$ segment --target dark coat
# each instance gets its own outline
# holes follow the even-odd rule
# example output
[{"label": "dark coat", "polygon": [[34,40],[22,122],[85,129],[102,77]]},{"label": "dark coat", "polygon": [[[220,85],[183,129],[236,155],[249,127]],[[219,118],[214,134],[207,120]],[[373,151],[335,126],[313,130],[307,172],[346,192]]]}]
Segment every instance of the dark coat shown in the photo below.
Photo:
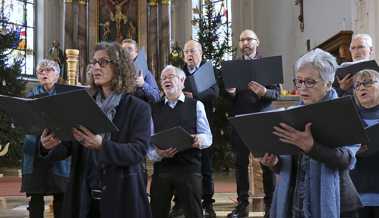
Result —
[{"label": "dark coat", "polygon": [[[192,92],[194,96],[193,95],[194,99],[201,101],[204,105],[206,113],[208,119],[210,124],[212,125],[213,121],[213,110],[215,106],[216,100],[219,95],[219,88],[217,83],[215,84],[211,87],[206,90],[205,90],[197,95],[194,94],[193,88],[190,83],[188,79],[186,79],[185,82],[185,87],[183,91],[185,91]],[[183,68],[183,70],[185,73],[187,77],[191,75],[188,70],[188,68],[186,64]],[[201,66],[207,62],[203,60],[200,64],[200,66]]]},{"label": "dark coat", "polygon": [[[70,168],[70,158],[62,159],[57,161],[53,160],[48,160],[39,155],[40,135],[26,135],[24,139],[23,148],[22,171],[22,177],[21,192],[25,192],[28,194],[43,194],[48,195],[58,193],[64,193],[69,180]],[[37,96],[50,95],[54,95],[60,92],[56,85],[49,93],[44,89],[42,85],[38,85],[31,90],[26,96],[29,98],[33,98]]]},{"label": "dark coat", "polygon": [[[103,148],[99,152],[99,163],[103,168],[101,175],[103,195],[100,201],[100,210],[103,218],[151,218],[151,213],[146,191],[146,185],[143,178],[143,173],[141,165],[144,160],[151,132],[151,113],[150,108],[145,102],[127,94],[122,97],[113,122],[119,128],[119,132],[111,133],[111,140],[103,140]],[[88,188],[83,178],[86,167],[89,150],[77,144],[66,144],[57,147],[56,149],[50,152],[50,156],[58,157],[71,152],[72,156],[71,183],[65,197],[63,217],[68,218],[88,218],[86,214],[88,210],[89,195]]]}]

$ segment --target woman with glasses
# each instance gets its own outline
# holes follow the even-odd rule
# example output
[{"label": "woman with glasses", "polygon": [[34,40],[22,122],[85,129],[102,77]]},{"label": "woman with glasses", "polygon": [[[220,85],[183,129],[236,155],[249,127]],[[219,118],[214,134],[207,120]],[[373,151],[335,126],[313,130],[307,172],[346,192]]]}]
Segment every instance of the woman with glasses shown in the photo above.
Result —
[{"label": "woman with glasses", "polygon": [[[367,156],[364,152],[368,149],[367,145],[363,145],[357,154],[357,161],[356,166],[352,172],[351,170],[351,177],[360,195],[360,197],[364,207],[360,209],[359,216],[361,218],[368,218],[379,217],[379,171],[377,167],[379,166],[379,153],[375,153]],[[372,70],[364,70],[357,73],[354,77],[353,86],[354,90],[354,94],[363,123],[367,126],[371,126],[379,123],[379,72]]]},{"label": "woman with glasses", "polygon": [[[47,161],[39,155],[39,135],[26,135],[24,140],[23,147],[22,174],[22,180],[21,191],[26,193],[26,195],[30,197],[28,208],[30,218],[43,218],[45,205],[44,198],[45,195],[53,195],[54,197],[53,201],[54,217],[59,218],[60,216],[64,193],[69,182],[70,166],[70,159],[65,159],[57,161]],[[59,64],[51,60],[43,60],[38,64],[36,73],[39,84],[30,91],[26,96],[32,98],[37,96],[48,95],[48,96],[57,94],[57,88],[56,84],[59,78],[60,72]]]},{"label": "woman with glasses", "polygon": [[[349,175],[349,170],[353,168],[355,163],[355,154],[359,147],[358,145],[347,146],[331,147],[318,143],[312,135],[311,123],[307,123],[303,129],[296,129],[285,123],[279,123],[273,130],[273,136],[277,137],[280,141],[288,143],[301,149],[302,153],[298,155],[283,155],[279,156],[272,154],[265,154],[261,161],[265,165],[269,166],[278,174],[278,178],[271,208],[270,218],[350,218],[357,217],[360,204],[359,197]],[[298,60],[295,65],[295,77],[294,84],[300,96],[300,105],[308,105],[337,98],[337,92],[332,88],[336,67],[336,62],[334,57],[328,53],[320,49],[316,49],[307,53]]]},{"label": "woman with glasses", "polygon": [[49,153],[72,154],[72,163],[71,184],[66,195],[64,213],[63,217],[68,218],[150,218],[151,214],[144,181],[142,164],[145,156],[151,132],[151,116],[150,107],[143,101],[131,95],[135,88],[135,70],[127,52],[117,43],[110,43],[102,42],[95,47],[90,69],[90,84],[94,99],[98,105],[109,119],[118,127],[119,131],[96,135],[86,128],[82,126],[73,129],[73,136],[76,140],[75,144],[59,143],[59,139],[52,139],[47,136],[40,141],[45,149],[51,150]]}]

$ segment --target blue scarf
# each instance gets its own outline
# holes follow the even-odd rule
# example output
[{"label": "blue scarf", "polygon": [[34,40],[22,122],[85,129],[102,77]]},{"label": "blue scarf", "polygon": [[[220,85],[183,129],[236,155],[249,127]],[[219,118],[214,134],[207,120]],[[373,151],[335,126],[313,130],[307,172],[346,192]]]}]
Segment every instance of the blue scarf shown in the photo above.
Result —
[{"label": "blue scarf", "polygon": [[[304,155],[308,162],[307,169],[305,173],[304,200],[304,210],[305,218],[340,218],[340,182],[339,171],[331,169],[324,164]],[[292,200],[289,195],[290,181],[292,170],[292,157],[289,155],[280,155],[281,165],[281,170],[278,176],[277,183],[274,193],[270,214],[270,218],[287,218],[288,212],[291,208],[290,208]],[[353,158],[348,169],[353,169],[356,161],[355,158],[355,153],[359,150],[359,145],[353,145],[342,147],[348,150]],[[323,101],[329,100],[337,98],[337,94],[335,90],[331,89],[322,100]]]}]

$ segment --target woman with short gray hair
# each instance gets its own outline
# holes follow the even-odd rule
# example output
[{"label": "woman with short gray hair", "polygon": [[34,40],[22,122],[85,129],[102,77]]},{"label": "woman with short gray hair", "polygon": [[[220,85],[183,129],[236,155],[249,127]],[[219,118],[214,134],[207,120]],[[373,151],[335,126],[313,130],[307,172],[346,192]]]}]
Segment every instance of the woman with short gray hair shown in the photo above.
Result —
[{"label": "woman with short gray hair", "polygon": [[[40,140],[38,135],[26,135],[24,140],[23,147],[22,178],[21,191],[26,193],[26,195],[31,197],[29,203],[29,218],[40,218],[44,217],[44,195],[54,195],[53,206],[54,217],[59,218],[63,216],[60,216],[63,201],[63,196],[69,181],[70,167],[70,160],[67,159],[51,162],[44,160],[39,154],[39,146]],[[41,95],[53,95],[57,94],[56,84],[59,78],[60,72],[59,66],[55,61],[44,59],[37,66],[37,72],[36,73],[39,84],[30,91],[27,95],[27,97],[33,97]]]},{"label": "woman with short gray hair", "polygon": [[[379,152],[370,152],[370,147],[363,144],[357,154],[357,163],[355,168],[350,173],[353,181],[360,195],[361,200],[364,207],[360,209],[359,216],[361,218],[366,218],[379,217],[379,171],[377,167],[379,164]],[[379,72],[374,70],[362,70],[355,75],[353,81],[354,95],[363,124],[367,127],[379,124]],[[379,146],[374,144],[370,144],[370,146]]]},{"label": "woman with short gray hair", "polygon": [[[261,160],[262,164],[270,167],[278,174],[280,178],[277,182],[270,213],[270,218],[354,218],[358,216],[357,211],[361,205],[358,194],[353,184],[349,175],[349,171],[354,167],[355,161],[355,154],[359,147],[358,145],[329,146],[321,144],[313,137],[311,127],[312,123],[305,124],[304,130],[298,130],[285,123],[281,123],[274,127],[273,133],[281,141],[293,145],[300,149],[302,153],[298,155],[285,155],[265,154]],[[337,93],[332,87],[336,66],[335,58],[328,53],[320,49],[316,49],[307,53],[297,61],[295,67],[296,72],[294,83],[300,97],[300,105],[308,105],[337,98]]]}]

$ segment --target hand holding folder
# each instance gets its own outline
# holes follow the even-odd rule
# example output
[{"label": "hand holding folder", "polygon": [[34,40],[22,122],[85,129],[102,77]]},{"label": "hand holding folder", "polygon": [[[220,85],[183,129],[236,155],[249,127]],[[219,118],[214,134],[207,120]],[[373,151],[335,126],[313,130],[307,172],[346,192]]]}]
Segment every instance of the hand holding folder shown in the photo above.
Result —
[{"label": "hand holding folder", "polygon": [[272,56],[274,57],[269,57],[251,60],[236,60],[226,61],[222,63],[222,75],[225,86],[225,88],[237,88],[242,90],[247,88],[250,81],[255,81],[263,85],[272,85],[276,84],[283,83],[283,79],[282,56]]},{"label": "hand holding folder", "polygon": [[216,84],[216,81],[212,64],[213,63],[207,62],[200,66],[200,68],[191,75],[187,77],[191,85],[193,93],[196,96],[210,88]]},{"label": "hand holding folder", "polygon": [[192,148],[193,142],[194,144],[193,138],[188,132],[181,127],[174,127],[169,129],[158,132],[151,136],[151,143],[158,147],[160,149],[168,149],[174,147],[179,152]]},{"label": "hand holding folder", "polygon": [[15,97],[0,95],[0,109],[9,115],[15,124],[17,126],[25,130],[27,134],[41,134],[44,129],[48,129],[56,135],[60,140],[72,140],[72,129],[79,126],[84,126],[96,134],[118,131],[117,127],[111,122],[97,105],[91,96],[84,90],[80,90],[78,91],[72,91],[50,96],[32,99]]},{"label": "hand holding folder", "polygon": [[349,74],[352,76],[359,72],[360,71],[366,69],[370,69],[375,70],[379,72],[379,67],[375,60],[371,60],[367,61],[362,61],[354,63],[352,63],[346,66],[343,66],[337,69],[336,72],[336,76],[341,79],[345,77],[345,76]]},{"label": "hand holding folder", "polygon": [[255,113],[237,116],[229,119],[232,125],[237,132],[244,143],[256,156],[261,156],[265,153],[284,154],[296,154],[302,151],[298,147],[286,142],[280,141],[278,136],[273,134],[274,126],[279,126],[282,122],[299,131],[303,131],[307,123],[312,123],[311,127],[311,131],[314,141],[326,146],[333,147],[355,144],[363,144],[368,142],[368,139],[352,99],[350,95],[342,98],[289,109],[282,111],[272,111]]}]

